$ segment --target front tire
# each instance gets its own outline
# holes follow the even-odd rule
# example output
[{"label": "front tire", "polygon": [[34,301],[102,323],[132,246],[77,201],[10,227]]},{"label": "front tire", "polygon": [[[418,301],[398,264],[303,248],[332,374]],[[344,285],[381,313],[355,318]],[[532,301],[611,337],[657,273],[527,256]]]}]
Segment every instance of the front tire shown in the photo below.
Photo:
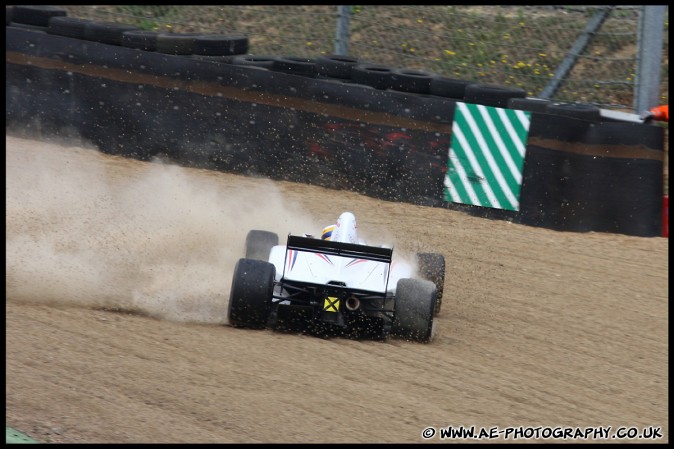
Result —
[{"label": "front tire", "polygon": [[432,337],[433,321],[436,298],[436,288],[434,283],[428,280],[404,278],[399,280],[396,288],[395,313],[391,331],[393,336],[423,343],[429,343]]},{"label": "front tire", "polygon": [[246,238],[246,258],[255,260],[268,261],[270,252],[273,246],[279,245],[279,238],[277,234],[272,232],[259,230],[250,230]]},{"label": "front tire", "polygon": [[276,270],[273,264],[263,261],[247,259],[240,259],[235,266],[228,306],[228,319],[231,326],[258,329],[262,329],[266,327],[272,304],[274,281]]},{"label": "front tire", "polygon": [[444,288],[445,276],[445,260],[443,254],[433,253],[417,253],[418,273],[421,278],[428,280],[434,283],[436,287],[436,301],[434,313],[434,317],[438,315],[441,308]]}]

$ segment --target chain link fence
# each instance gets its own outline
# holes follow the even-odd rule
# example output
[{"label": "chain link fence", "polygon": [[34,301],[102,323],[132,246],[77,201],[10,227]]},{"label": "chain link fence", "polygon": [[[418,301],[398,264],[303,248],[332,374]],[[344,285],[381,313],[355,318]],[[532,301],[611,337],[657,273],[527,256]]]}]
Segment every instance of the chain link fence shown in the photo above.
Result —
[{"label": "chain link fence", "polygon": [[[644,6],[397,6],[377,5],[341,7],[328,5],[293,6],[287,5],[215,6],[95,5],[91,6],[62,6],[70,16],[110,22],[124,22],[147,30],[182,33],[189,32],[248,35],[250,54],[312,58],[322,54],[334,54],[342,49],[349,55],[365,62],[426,71],[448,77],[522,88],[531,96],[545,96],[556,101],[592,103],[602,107],[634,112],[637,77],[640,16]],[[661,66],[659,104],[668,103],[668,11],[667,7]],[[552,91],[551,86],[564,64],[569,67]],[[587,39],[579,48],[583,35]]]}]

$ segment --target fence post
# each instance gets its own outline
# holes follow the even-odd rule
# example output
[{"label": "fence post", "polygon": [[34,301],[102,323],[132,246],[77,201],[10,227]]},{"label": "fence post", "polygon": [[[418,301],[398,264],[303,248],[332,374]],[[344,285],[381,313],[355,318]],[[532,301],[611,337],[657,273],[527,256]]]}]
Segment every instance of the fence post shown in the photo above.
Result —
[{"label": "fence post", "polygon": [[613,6],[606,6],[593,15],[582,32],[577,39],[572,47],[568,52],[566,56],[555,72],[554,76],[539,95],[539,98],[550,99],[555,93],[568,74],[576,63],[578,58],[605,21],[613,10]]},{"label": "fence post", "polygon": [[660,83],[661,77],[664,23],[668,6],[660,5],[653,6],[643,6],[639,27],[637,46],[638,46],[636,79],[634,97],[634,112],[638,114],[646,111],[660,103]]},{"label": "fence post", "polygon": [[335,42],[335,54],[344,56],[348,54],[349,34],[350,12],[351,6],[347,5],[345,6],[337,6],[338,15]]}]

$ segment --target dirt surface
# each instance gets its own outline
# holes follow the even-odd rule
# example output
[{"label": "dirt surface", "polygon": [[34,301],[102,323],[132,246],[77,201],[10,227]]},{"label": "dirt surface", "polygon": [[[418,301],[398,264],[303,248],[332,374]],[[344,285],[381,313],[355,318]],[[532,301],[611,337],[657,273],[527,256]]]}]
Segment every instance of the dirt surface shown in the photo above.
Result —
[{"label": "dirt surface", "polygon": [[[428,427],[469,426],[504,429],[509,426],[592,427],[661,427],[661,442],[668,442],[668,240],[599,233],[566,233],[477,218],[459,212],[382,201],[347,192],[111,157],[89,149],[7,137],[6,232],[6,424],[40,441],[67,443],[277,443],[310,442],[331,443],[424,442],[421,431]],[[445,297],[432,343],[360,341],[230,328],[225,321],[232,267],[242,254],[246,231],[254,228],[286,233],[318,232],[345,210],[354,212],[368,241],[392,244],[402,258],[419,251],[441,251],[447,262]]]}]

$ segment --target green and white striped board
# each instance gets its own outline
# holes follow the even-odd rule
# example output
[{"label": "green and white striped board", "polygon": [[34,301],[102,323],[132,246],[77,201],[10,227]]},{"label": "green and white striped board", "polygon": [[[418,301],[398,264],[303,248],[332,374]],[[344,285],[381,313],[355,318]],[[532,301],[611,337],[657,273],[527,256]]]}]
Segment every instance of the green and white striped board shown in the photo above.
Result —
[{"label": "green and white striped board", "polygon": [[30,444],[35,444],[39,443],[39,442],[16,430],[6,425],[6,444],[19,444],[23,443]]},{"label": "green and white striped board", "polygon": [[518,211],[526,144],[531,116],[529,112],[457,102],[452,129],[452,137],[449,152],[448,170],[444,183],[444,196],[446,201],[509,210]]}]

